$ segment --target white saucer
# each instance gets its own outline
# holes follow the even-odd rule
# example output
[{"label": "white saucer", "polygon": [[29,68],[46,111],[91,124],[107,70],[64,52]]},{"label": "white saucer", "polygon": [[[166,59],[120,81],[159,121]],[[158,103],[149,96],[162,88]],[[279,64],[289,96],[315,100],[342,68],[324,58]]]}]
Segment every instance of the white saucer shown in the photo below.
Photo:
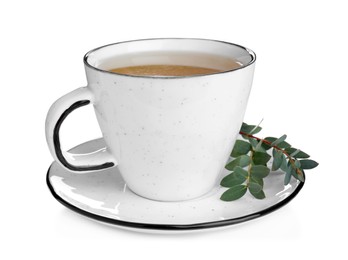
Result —
[{"label": "white saucer", "polygon": [[[271,173],[264,181],[264,191],[267,197],[262,200],[254,199],[249,193],[237,201],[225,202],[218,199],[227,188],[219,187],[202,197],[192,200],[180,202],[162,202],[150,200],[139,196],[128,189],[117,168],[111,168],[97,172],[83,173],[72,173],[61,167],[58,163],[54,162],[49,169],[47,175],[47,184],[54,197],[64,205],[70,209],[95,220],[122,228],[145,232],[163,232],[167,233],[199,230],[219,227],[236,224],[260,217],[272,212],[285,205],[299,193],[304,184],[292,178],[290,184],[284,187],[284,175],[278,172]],[[77,153],[84,153],[94,151],[105,146],[102,139],[96,139],[80,145],[71,150]]]}]

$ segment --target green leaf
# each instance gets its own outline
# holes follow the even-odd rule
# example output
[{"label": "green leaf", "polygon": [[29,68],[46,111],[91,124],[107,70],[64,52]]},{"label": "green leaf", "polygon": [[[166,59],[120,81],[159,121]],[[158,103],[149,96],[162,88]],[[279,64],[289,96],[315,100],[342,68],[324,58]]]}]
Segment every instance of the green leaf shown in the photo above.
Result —
[{"label": "green leaf", "polygon": [[291,166],[287,168],[286,173],[284,179],[284,185],[288,185],[289,184],[291,179],[292,173],[294,171],[292,167]]},{"label": "green leaf", "polygon": [[253,176],[251,176],[250,181],[251,182],[252,182],[259,184],[262,188],[264,185],[264,183],[262,178],[257,178]]},{"label": "green leaf", "polygon": [[233,172],[232,173],[226,176],[221,180],[220,185],[224,187],[232,187],[244,183],[246,179],[246,177],[242,176],[239,173]]},{"label": "green leaf", "polygon": [[301,164],[300,161],[296,160],[295,159],[294,164],[297,168],[301,168]]},{"label": "green leaf", "polygon": [[[295,158],[309,158],[310,156],[306,153],[302,151],[298,152],[294,157]],[[293,153],[298,150],[298,149],[291,147],[287,148],[285,148],[285,150],[289,155]]]},{"label": "green leaf", "polygon": [[287,135],[283,134],[285,135],[283,135],[279,138],[274,141],[273,141],[271,145],[274,146],[276,146],[282,142],[286,139]]},{"label": "green leaf", "polygon": [[249,137],[248,139],[250,143],[254,149],[257,147],[258,143],[259,143],[256,139],[252,138]]},{"label": "green leaf", "polygon": [[253,165],[250,170],[251,176],[258,178],[264,178],[269,175],[270,169],[268,167],[261,165]]},{"label": "green leaf", "polygon": [[243,122],[240,130],[242,132],[248,133],[249,127],[249,125]]},{"label": "green leaf", "polygon": [[302,182],[306,181],[305,180],[304,175],[304,171],[300,169],[297,169],[295,172],[296,177],[294,177]]},{"label": "green leaf", "polygon": [[235,167],[234,171],[237,175],[242,177],[246,179],[248,176],[248,172],[239,166],[238,166],[236,167]]},{"label": "green leaf", "polygon": [[[275,141],[277,139],[273,137],[267,137],[263,140],[265,140],[271,143]],[[262,145],[265,150],[269,150],[272,146],[266,143],[263,143]]]},{"label": "green leaf", "polygon": [[247,190],[247,186],[245,185],[237,185],[233,187],[224,192],[221,196],[220,199],[224,201],[233,201],[238,199],[245,195],[245,194]]},{"label": "green leaf", "polygon": [[296,155],[300,152],[300,149],[298,149],[289,155],[291,156],[289,157],[294,157]]},{"label": "green leaf", "polygon": [[245,181],[248,175],[248,172],[239,166],[235,166],[234,168],[234,172],[224,177],[221,181],[220,185],[224,187],[232,187],[236,185],[241,184]]},{"label": "green leaf", "polygon": [[231,154],[232,157],[237,157],[241,155],[247,154],[251,149],[251,147],[250,143],[246,142],[242,140],[236,140],[236,141]]},{"label": "green leaf", "polygon": [[318,166],[319,165],[316,161],[312,160],[301,160],[300,162],[302,170],[303,169],[312,169]]},{"label": "green leaf", "polygon": [[282,160],[282,163],[280,167],[282,171],[283,170],[285,173],[287,169],[288,160],[287,162],[287,160],[285,156],[284,156]]},{"label": "green leaf", "polygon": [[[276,146],[283,149],[289,147],[290,147],[292,146],[288,143],[284,141],[280,143]],[[278,139],[274,137],[267,137],[263,140],[269,141],[268,142],[272,143]],[[267,150],[271,148],[272,146],[268,144],[264,143],[263,144],[263,148]]]},{"label": "green leaf", "polygon": [[245,123],[243,123],[241,127],[240,131],[248,134],[252,134],[252,135],[257,133],[261,131],[263,129],[259,126],[251,125],[249,125]]},{"label": "green leaf", "polygon": [[261,139],[256,146],[255,149],[255,151],[260,152],[266,153],[266,151],[262,146],[263,143]]},{"label": "green leaf", "polygon": [[272,170],[275,171],[279,169],[280,168],[283,161],[283,157],[284,159],[285,157],[282,152],[277,150],[273,148],[272,154],[273,154]]},{"label": "green leaf", "polygon": [[306,153],[305,153],[302,151],[301,151],[295,155],[294,158],[300,159],[301,158],[305,159],[303,158],[309,158],[310,156]]},{"label": "green leaf", "polygon": [[238,156],[237,158],[233,160],[227,164],[225,165],[225,169],[232,171],[233,171],[235,167],[239,165],[240,158]]},{"label": "green leaf", "polygon": [[248,187],[250,192],[258,193],[261,189],[262,191],[262,186],[255,182],[250,182]]},{"label": "green leaf", "polygon": [[253,155],[252,159],[255,165],[266,165],[269,160],[270,160],[271,156],[269,154],[262,152],[254,152]]},{"label": "green leaf", "polygon": [[251,159],[250,158],[248,155],[241,155],[232,161],[228,163],[225,167],[228,171],[229,170],[233,171],[236,166],[239,166],[244,167],[250,164]]},{"label": "green leaf", "polygon": [[[294,161],[294,165],[291,164],[290,161],[288,162],[287,166],[290,170],[291,168],[291,173],[292,177],[296,178],[296,179],[301,181],[304,182],[304,175],[303,170],[299,167],[301,167],[300,163],[301,162],[295,159]],[[294,167],[295,165],[295,169]]]},{"label": "green leaf", "polygon": [[297,175],[296,171],[293,171],[291,172],[292,176],[293,177],[298,180],[300,180],[300,178],[298,174]]},{"label": "green leaf", "polygon": [[265,197],[265,195],[262,189],[258,192],[257,193],[249,189],[249,192],[257,199],[264,199]]},{"label": "green leaf", "polygon": [[288,143],[284,141],[280,143],[276,146],[282,149],[287,148],[292,146]]},{"label": "green leaf", "polygon": [[251,162],[251,160],[250,156],[246,155],[242,155],[241,157],[240,155],[240,160],[239,165],[240,167],[244,167],[248,166]]}]

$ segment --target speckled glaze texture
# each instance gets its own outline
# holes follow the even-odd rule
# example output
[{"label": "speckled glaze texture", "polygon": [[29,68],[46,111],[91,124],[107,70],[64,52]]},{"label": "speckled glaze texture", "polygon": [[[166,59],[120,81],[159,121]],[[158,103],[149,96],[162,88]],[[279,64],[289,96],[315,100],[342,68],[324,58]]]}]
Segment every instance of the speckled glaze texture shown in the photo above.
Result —
[{"label": "speckled glaze texture", "polygon": [[[250,54],[251,52],[241,47],[220,42],[190,39],[177,39],[180,44],[174,39],[126,42],[119,46],[111,45],[92,51],[85,56],[85,64],[88,86],[81,91],[87,92],[93,105],[107,148],[104,154],[111,155],[128,187],[136,194],[150,199],[166,201],[176,201],[192,199],[201,196],[210,191],[216,186],[242,123],[252,83],[255,57]],[[123,52],[143,51],[148,49],[169,51],[180,48],[189,51],[196,50],[221,55],[239,55],[246,66],[233,71],[208,75],[187,77],[147,77],[129,76],[106,72],[111,65],[103,65],[105,58]],[[229,53],[231,46],[236,49]]]}]

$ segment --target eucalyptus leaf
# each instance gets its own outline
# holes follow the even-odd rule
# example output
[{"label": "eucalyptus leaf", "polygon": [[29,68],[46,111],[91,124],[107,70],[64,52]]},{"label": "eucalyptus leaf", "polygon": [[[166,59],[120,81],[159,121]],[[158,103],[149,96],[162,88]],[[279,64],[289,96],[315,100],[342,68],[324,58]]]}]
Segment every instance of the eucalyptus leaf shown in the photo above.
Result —
[{"label": "eucalyptus leaf", "polygon": [[303,159],[311,157],[306,153],[302,151],[301,151],[295,155],[294,158]]},{"label": "eucalyptus leaf", "polygon": [[238,157],[238,156],[247,154],[251,149],[251,147],[250,143],[247,142],[242,140],[236,140],[236,141],[231,154],[232,157]]},{"label": "eucalyptus leaf", "polygon": [[256,146],[255,149],[255,151],[260,152],[266,153],[266,151],[262,146],[263,143],[261,139]]},{"label": "eucalyptus leaf", "polygon": [[240,132],[241,135],[243,139],[249,140],[248,139],[250,138],[246,135],[244,135]]},{"label": "eucalyptus leaf", "polygon": [[229,170],[233,171],[236,166],[240,166],[243,167],[248,166],[251,160],[249,156],[247,155],[241,155],[230,162],[224,167],[228,170]]},{"label": "eucalyptus leaf", "polygon": [[288,170],[287,168],[286,173],[284,179],[284,185],[288,185],[290,182],[293,170],[292,167],[288,167]]},{"label": "eucalyptus leaf", "polygon": [[[277,138],[273,137],[267,137],[265,138],[264,139],[264,140],[270,143],[274,142]],[[270,150],[268,149],[272,148],[272,146],[264,142],[262,145],[265,150]]]},{"label": "eucalyptus leaf", "polygon": [[290,157],[294,157],[295,156],[302,150],[298,149],[297,150],[291,153],[290,156]]},{"label": "eucalyptus leaf", "polygon": [[259,125],[255,126],[256,125],[252,125],[253,127],[253,128],[250,133],[252,135],[259,133],[262,129]]},{"label": "eucalyptus leaf", "polygon": [[245,194],[247,190],[247,186],[245,185],[237,185],[233,187],[224,192],[221,196],[220,199],[224,201],[233,201],[238,199],[245,195]]},{"label": "eucalyptus leaf", "polygon": [[248,176],[248,172],[239,166],[237,166],[236,168],[235,166],[234,173],[242,178],[245,178],[245,180]]},{"label": "eucalyptus leaf", "polygon": [[[304,182],[305,178],[303,169],[311,169],[317,167],[318,163],[313,160],[308,159],[309,155],[299,149],[293,147],[285,141],[288,136],[284,135],[279,138],[273,137],[267,137],[263,139],[253,136],[256,133],[260,132],[262,128],[258,125],[250,125],[243,123],[240,130],[240,134],[244,140],[237,140],[230,156],[235,158],[224,167],[232,172],[221,180],[221,186],[229,188],[221,195],[220,199],[226,201],[232,201],[241,198],[245,194],[247,190],[257,199],[261,199],[265,198],[265,194],[263,190],[264,184],[263,178],[269,176],[270,170],[267,165],[271,157],[266,151],[272,148],[273,163],[271,168],[275,171],[279,169],[285,171],[284,181],[284,185],[288,185],[293,177],[298,180]],[[243,168],[249,166],[248,171]]]},{"label": "eucalyptus leaf", "polygon": [[232,172],[232,173],[224,177],[221,181],[220,185],[224,187],[232,187],[242,183],[245,182],[246,178],[235,172]]},{"label": "eucalyptus leaf", "polygon": [[253,165],[250,170],[251,176],[258,178],[264,178],[269,175],[270,169],[268,167],[261,165]]},{"label": "eucalyptus leaf", "polygon": [[299,161],[295,159],[294,164],[297,168],[301,168],[301,164],[300,161]]},{"label": "eucalyptus leaf", "polygon": [[258,192],[257,193],[249,189],[249,192],[257,199],[264,199],[265,197],[264,191],[262,189]]},{"label": "eucalyptus leaf", "polygon": [[269,160],[270,160],[271,156],[268,154],[264,152],[254,152],[253,155],[252,159],[255,165],[266,165]]},{"label": "eucalyptus leaf", "polygon": [[283,134],[285,135],[283,135],[279,138],[274,141],[273,141],[271,145],[273,146],[277,146],[278,144],[282,142],[286,139],[287,135]]},{"label": "eucalyptus leaf", "polygon": [[253,129],[249,129],[249,125],[243,122],[240,130],[241,132],[248,133],[249,131],[248,130],[252,131],[251,130]]},{"label": "eucalyptus leaf", "polygon": [[227,164],[225,165],[225,169],[232,171],[233,171],[235,167],[239,165],[240,159],[238,156],[237,158],[233,160]]},{"label": "eucalyptus leaf", "polygon": [[308,159],[304,159],[306,160],[302,160],[300,161],[301,167],[301,169],[312,169],[318,166],[318,163],[316,161]]},{"label": "eucalyptus leaf", "polygon": [[262,178],[258,178],[254,176],[251,176],[249,182],[249,183],[253,182],[259,184],[262,188],[264,185],[264,183]]},{"label": "eucalyptus leaf", "polygon": [[288,167],[291,167],[292,169],[291,174],[293,175],[291,176],[297,179],[297,180],[304,181],[303,171],[300,168],[301,166],[299,161],[295,159],[294,162],[294,166],[296,167],[294,170],[293,166],[289,163]]},{"label": "eucalyptus leaf", "polygon": [[[284,149],[285,148],[290,147],[292,146],[288,143],[284,141],[283,141],[278,144],[277,143],[277,147]],[[267,142],[272,143],[278,139],[274,137],[267,137],[263,140],[269,141]],[[268,144],[264,143],[263,144],[263,148],[267,150],[269,150],[272,146]]]},{"label": "eucalyptus leaf", "polygon": [[239,165],[240,158],[238,157],[234,159],[227,164],[225,165],[225,169],[231,171],[232,171],[235,169],[233,168]]},{"label": "eucalyptus leaf", "polygon": [[285,158],[282,152],[277,150],[274,147],[272,152],[273,156],[272,169],[274,171],[278,170],[281,166],[284,158]]},{"label": "eucalyptus leaf", "polygon": [[284,156],[282,160],[282,163],[280,167],[282,171],[286,172],[287,168],[288,161],[285,156]]},{"label": "eucalyptus leaf", "polygon": [[297,179],[301,181],[302,182],[306,181],[305,180],[304,175],[304,171],[300,169],[297,169],[295,173]]},{"label": "eucalyptus leaf", "polygon": [[272,143],[276,140],[277,140],[277,138],[269,136],[270,137],[266,137],[264,140],[270,143],[270,144],[269,144],[264,143],[262,145],[265,150],[268,150],[272,148],[272,146],[270,145]]},{"label": "eucalyptus leaf", "polygon": [[281,142],[276,146],[282,149],[291,147],[291,145],[285,141]]},{"label": "eucalyptus leaf", "polygon": [[242,155],[241,157],[240,155],[240,160],[239,165],[240,167],[244,167],[248,166],[251,162],[251,160],[250,156],[246,155]]},{"label": "eucalyptus leaf", "polygon": [[297,175],[296,171],[293,171],[291,172],[292,176],[293,177],[298,180],[300,180],[300,178],[298,174]]},{"label": "eucalyptus leaf", "polygon": [[241,127],[240,131],[248,134],[255,134],[261,131],[263,129],[259,126],[251,125],[249,125],[245,123],[243,123]]},{"label": "eucalyptus leaf", "polygon": [[249,191],[251,192],[258,193],[261,189],[262,191],[262,186],[255,182],[250,182],[248,186]]},{"label": "eucalyptus leaf", "polygon": [[[301,150],[302,151],[300,151],[294,156],[292,157],[297,158],[309,158],[310,156],[306,153]],[[285,150],[289,155],[293,153],[298,150],[298,149],[291,147],[287,148],[285,148]]]},{"label": "eucalyptus leaf", "polygon": [[254,149],[256,148],[259,143],[258,141],[254,139],[249,137],[248,140]]}]

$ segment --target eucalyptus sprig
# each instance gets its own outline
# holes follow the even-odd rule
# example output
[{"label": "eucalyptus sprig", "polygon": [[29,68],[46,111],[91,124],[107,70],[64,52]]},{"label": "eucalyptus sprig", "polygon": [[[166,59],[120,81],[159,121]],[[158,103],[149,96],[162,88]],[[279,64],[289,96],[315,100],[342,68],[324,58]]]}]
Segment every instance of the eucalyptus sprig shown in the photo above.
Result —
[{"label": "eucalyptus sprig", "polygon": [[[286,134],[278,138],[272,137],[267,137],[262,139],[253,135],[260,132],[262,128],[260,126],[250,125],[243,123],[240,130],[240,134],[244,140],[237,140],[231,153],[233,160],[224,167],[232,172],[221,180],[220,186],[230,188],[224,192],[220,199],[224,201],[232,201],[241,198],[248,191],[257,199],[265,199],[265,194],[263,190],[264,184],[263,179],[268,176],[271,170],[274,171],[280,169],[285,172],[284,181],[284,185],[288,185],[292,177],[302,182],[305,180],[304,174],[304,170],[315,168],[319,164],[313,160],[307,159],[311,156],[299,149],[293,147],[285,141]],[[267,164],[273,156],[273,161],[271,165]],[[272,148],[272,152],[267,152]]]}]

